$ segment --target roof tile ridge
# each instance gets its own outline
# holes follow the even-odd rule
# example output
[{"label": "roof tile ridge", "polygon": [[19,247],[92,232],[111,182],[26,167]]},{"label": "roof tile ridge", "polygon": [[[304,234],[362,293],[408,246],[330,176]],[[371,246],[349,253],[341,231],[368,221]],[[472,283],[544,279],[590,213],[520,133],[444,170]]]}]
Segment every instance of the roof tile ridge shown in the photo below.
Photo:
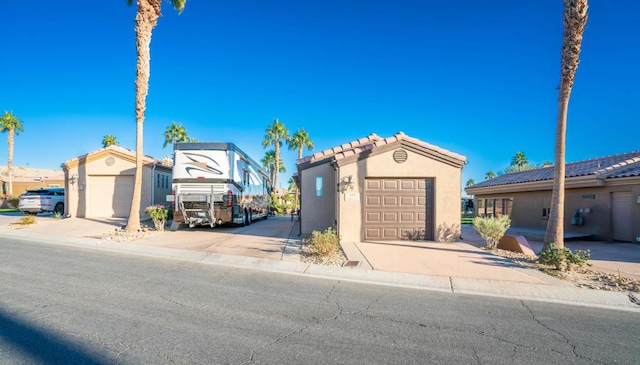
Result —
[{"label": "roof tile ridge", "polygon": [[628,167],[632,167],[636,165],[640,165],[640,156],[637,156],[606,167],[595,171],[594,173],[597,178],[605,178],[610,175],[620,170]]},{"label": "roof tile ridge", "polygon": [[624,155],[628,155],[635,154],[639,156],[640,156],[640,150],[634,150],[636,151],[632,151],[620,153],[609,155],[600,156],[576,161],[569,162],[566,164],[574,164],[588,162],[604,159],[622,156]]}]

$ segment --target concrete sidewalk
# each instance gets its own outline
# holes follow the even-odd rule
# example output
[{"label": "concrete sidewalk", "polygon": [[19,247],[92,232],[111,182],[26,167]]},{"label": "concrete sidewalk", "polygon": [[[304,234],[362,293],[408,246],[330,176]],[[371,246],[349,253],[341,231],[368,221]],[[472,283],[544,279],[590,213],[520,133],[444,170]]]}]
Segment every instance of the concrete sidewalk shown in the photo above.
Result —
[{"label": "concrete sidewalk", "polygon": [[[211,232],[180,231],[176,232],[153,232],[144,239],[120,243],[93,238],[127,224],[125,219],[90,220],[86,219],[69,218],[61,220],[44,219],[38,224],[22,229],[12,229],[0,219],[0,236],[41,241],[47,243],[60,244],[170,259],[324,278],[464,294],[482,295],[518,299],[522,299],[635,311],[640,312],[640,307],[630,301],[628,293],[598,291],[578,288],[566,282],[541,273],[536,270],[516,265],[507,260],[483,251],[469,242],[445,243],[400,241],[396,242],[367,242],[343,243],[344,248],[349,260],[360,261],[356,268],[328,266],[302,263],[299,259],[300,242],[294,224],[283,219],[272,223],[288,229],[288,237],[281,239],[266,239],[263,246],[258,246],[251,237],[250,231],[230,234],[222,239],[220,244],[212,245],[208,241]],[[226,247],[223,243],[242,238],[243,245],[238,245],[236,241]]]}]

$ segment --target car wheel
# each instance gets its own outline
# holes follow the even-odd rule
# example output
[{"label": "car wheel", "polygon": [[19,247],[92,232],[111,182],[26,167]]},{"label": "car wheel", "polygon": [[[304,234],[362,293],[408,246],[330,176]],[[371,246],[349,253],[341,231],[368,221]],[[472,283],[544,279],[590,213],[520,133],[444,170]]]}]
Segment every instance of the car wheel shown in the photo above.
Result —
[{"label": "car wheel", "polygon": [[54,209],[54,214],[58,214],[60,215],[64,214],[64,203],[57,203]]}]

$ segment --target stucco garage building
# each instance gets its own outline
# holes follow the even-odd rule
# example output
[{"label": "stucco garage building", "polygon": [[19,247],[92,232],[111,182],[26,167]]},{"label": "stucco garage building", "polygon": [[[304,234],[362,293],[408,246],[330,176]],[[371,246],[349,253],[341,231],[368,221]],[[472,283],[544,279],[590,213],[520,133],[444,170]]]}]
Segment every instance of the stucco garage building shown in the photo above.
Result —
[{"label": "stucco garage building", "polygon": [[[565,232],[578,233],[598,240],[635,242],[640,235],[640,151],[596,158],[566,164],[565,187]],[[550,166],[519,172],[506,174],[479,183],[466,188],[467,193],[475,196],[477,215],[494,216],[504,214],[510,215],[513,226],[542,231],[546,229],[550,210],[554,171],[554,167]]]},{"label": "stucco garage building", "polygon": [[301,234],[308,234],[315,230],[322,231],[329,227],[335,227],[342,240],[355,241],[367,240],[436,239],[437,229],[446,226],[460,226],[461,171],[466,162],[465,157],[399,133],[388,138],[381,138],[375,134],[298,160],[298,176],[301,192]]},{"label": "stucco garage building", "polygon": [[[65,206],[67,215],[75,217],[128,217],[130,210],[133,191],[135,171],[135,152],[121,147],[113,145],[67,161],[62,165],[65,175],[66,202]],[[166,204],[166,195],[171,193],[171,167],[165,165],[159,160],[146,156],[143,159],[142,191],[140,213],[144,216],[144,209],[148,206],[155,204]]]}]

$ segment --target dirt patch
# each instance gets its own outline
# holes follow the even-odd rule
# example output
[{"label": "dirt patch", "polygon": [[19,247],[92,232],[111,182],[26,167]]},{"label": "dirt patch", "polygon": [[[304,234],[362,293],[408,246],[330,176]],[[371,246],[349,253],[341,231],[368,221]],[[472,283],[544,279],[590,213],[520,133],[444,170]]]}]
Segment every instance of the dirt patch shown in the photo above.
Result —
[{"label": "dirt patch", "polygon": [[619,274],[614,274],[597,271],[592,269],[588,266],[574,268],[570,271],[560,271],[551,266],[541,264],[537,262],[537,257],[499,249],[487,250],[487,252],[512,260],[515,263],[535,269],[547,274],[572,283],[578,287],[598,290],[640,293],[640,281],[627,278]]},{"label": "dirt patch", "polygon": [[325,265],[332,266],[343,266],[347,259],[347,258],[342,249],[338,250],[331,255],[325,256],[320,256],[315,254],[311,249],[307,243],[302,243],[301,250],[300,261],[305,263],[309,263]]}]

